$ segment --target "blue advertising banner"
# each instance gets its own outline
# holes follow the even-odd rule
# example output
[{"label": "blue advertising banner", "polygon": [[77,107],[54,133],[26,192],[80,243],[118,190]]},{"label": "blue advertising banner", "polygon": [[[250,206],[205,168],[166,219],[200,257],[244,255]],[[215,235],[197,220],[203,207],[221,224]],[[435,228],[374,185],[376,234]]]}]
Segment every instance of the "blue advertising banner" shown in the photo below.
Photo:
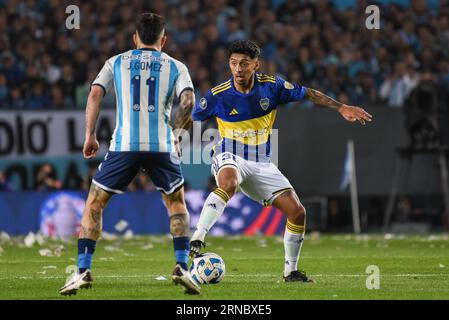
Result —
[{"label": "blue advertising banner", "polygon": [[[84,202],[87,194],[83,192],[68,192],[62,191],[53,193],[41,192],[0,192],[0,230],[12,235],[23,235],[29,232],[40,232],[47,236],[72,236],[78,233]],[[141,192],[129,193],[122,195],[115,195],[111,200],[105,210],[103,217],[104,232],[117,233],[115,227],[118,222],[125,220],[128,224],[127,230],[131,230],[135,234],[169,234],[169,223],[167,211],[158,192],[145,193]],[[230,201],[224,213],[210,231],[210,235],[227,235],[240,234],[251,235],[260,234],[271,235],[282,234],[285,224],[285,217],[280,211],[272,207],[264,207],[238,192]],[[191,227],[194,228],[199,218],[203,204],[208,193],[200,190],[188,190],[185,196],[187,204],[191,217]]]}]

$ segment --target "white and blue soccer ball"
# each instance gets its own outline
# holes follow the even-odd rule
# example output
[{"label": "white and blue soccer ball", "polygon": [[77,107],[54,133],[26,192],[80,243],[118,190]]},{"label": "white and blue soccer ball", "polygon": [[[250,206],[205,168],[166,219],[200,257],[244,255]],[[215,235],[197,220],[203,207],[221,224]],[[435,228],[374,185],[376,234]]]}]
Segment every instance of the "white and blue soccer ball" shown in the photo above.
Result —
[{"label": "white and blue soccer ball", "polygon": [[222,258],[218,255],[214,253],[204,253],[193,259],[190,269],[190,273],[194,281],[198,284],[215,284],[220,282],[223,278],[225,274],[225,264]]}]

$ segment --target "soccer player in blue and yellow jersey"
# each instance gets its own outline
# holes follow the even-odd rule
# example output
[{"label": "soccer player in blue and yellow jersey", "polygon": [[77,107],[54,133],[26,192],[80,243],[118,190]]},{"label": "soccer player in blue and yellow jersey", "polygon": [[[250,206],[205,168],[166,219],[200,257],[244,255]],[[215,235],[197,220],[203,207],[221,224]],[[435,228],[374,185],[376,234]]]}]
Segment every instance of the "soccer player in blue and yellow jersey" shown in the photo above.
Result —
[{"label": "soccer player in blue and yellow jersey", "polygon": [[319,91],[286,81],[279,77],[258,73],[260,49],[255,43],[245,40],[233,42],[229,49],[229,61],[232,77],[227,81],[211,89],[196,105],[192,114],[193,121],[201,121],[211,118],[216,118],[221,139],[212,152],[213,161],[212,168],[218,188],[210,193],[204,204],[196,229],[191,239],[191,255],[198,255],[205,244],[204,240],[207,233],[223,212],[228,201],[239,189],[249,197],[265,205],[273,205],[286,215],[287,221],[284,236],[285,261],[283,280],[288,281],[314,282],[304,271],[298,271],[297,266],[305,230],[306,211],[290,183],[271,161],[270,135],[276,114],[276,108],[280,105],[304,99],[308,99],[316,104],[328,107],[338,112],[345,119],[350,122],[359,121],[363,124],[367,121],[371,121],[372,116],[360,107],[349,106],[336,101]]},{"label": "soccer player in blue and yellow jersey", "polygon": [[113,194],[123,193],[128,185],[140,170],[144,169],[161,192],[170,217],[170,231],[173,237],[176,265],[171,276],[175,283],[183,285],[189,294],[200,294],[200,289],[191,278],[187,265],[190,248],[189,237],[189,215],[185,204],[183,187],[184,181],[179,162],[177,143],[170,122],[170,117],[174,96],[180,97],[180,107],[176,115],[174,129],[187,128],[191,125],[190,115],[195,101],[192,82],[187,67],[181,62],[161,51],[166,41],[165,30],[165,20],[162,16],[151,13],[144,13],[138,20],[133,38],[136,48],[116,55],[107,60],[92,85],[86,108],[86,131],[83,152],[84,157],[88,159],[94,157],[99,148],[95,133],[96,122],[99,114],[101,101],[106,91],[114,89],[116,94],[117,114],[116,128],[112,137],[109,150],[94,176],[83,213],[78,243],[78,270],[59,291],[64,295],[71,295],[83,288],[89,288],[92,284],[91,266],[96,244],[102,230],[102,212]]}]

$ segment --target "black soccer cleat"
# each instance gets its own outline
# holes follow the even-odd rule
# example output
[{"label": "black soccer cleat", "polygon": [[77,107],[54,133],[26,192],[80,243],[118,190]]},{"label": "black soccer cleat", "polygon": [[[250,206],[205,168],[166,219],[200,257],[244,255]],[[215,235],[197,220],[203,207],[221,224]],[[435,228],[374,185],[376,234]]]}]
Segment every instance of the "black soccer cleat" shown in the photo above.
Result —
[{"label": "black soccer cleat", "polygon": [[284,283],[285,282],[298,282],[315,283],[315,282],[312,278],[308,277],[304,271],[300,271],[296,270],[297,271],[293,271],[287,276],[283,276]]},{"label": "black soccer cleat", "polygon": [[199,240],[194,240],[190,242],[190,256],[191,258],[195,258],[200,255],[201,249],[206,247],[206,245],[203,241]]}]

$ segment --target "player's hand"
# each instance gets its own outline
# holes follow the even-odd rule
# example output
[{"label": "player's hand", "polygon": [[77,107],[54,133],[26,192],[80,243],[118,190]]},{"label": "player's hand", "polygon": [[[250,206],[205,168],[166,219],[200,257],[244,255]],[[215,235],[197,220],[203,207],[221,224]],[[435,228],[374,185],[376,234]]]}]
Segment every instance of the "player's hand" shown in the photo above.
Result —
[{"label": "player's hand", "polygon": [[94,157],[99,149],[99,143],[96,138],[97,137],[87,137],[84,143],[83,150],[83,154],[84,158],[89,159]]},{"label": "player's hand", "polygon": [[348,121],[351,122],[359,121],[362,125],[365,125],[365,121],[370,122],[372,121],[372,115],[367,112],[362,108],[353,106],[343,105],[338,109],[338,111],[342,116],[344,118]]}]

